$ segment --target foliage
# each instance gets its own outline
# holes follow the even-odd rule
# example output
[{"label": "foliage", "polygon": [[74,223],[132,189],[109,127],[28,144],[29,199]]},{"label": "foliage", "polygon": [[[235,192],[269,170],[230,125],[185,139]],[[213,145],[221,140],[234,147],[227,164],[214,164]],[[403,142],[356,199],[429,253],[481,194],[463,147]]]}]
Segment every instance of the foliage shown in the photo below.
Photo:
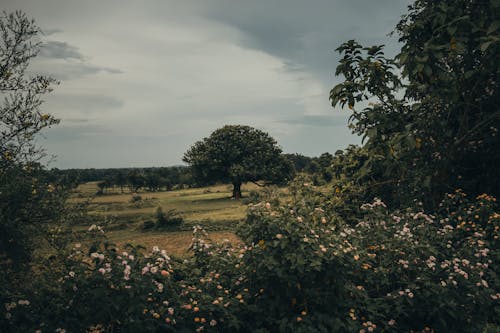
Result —
[{"label": "foliage", "polygon": [[[498,20],[500,7],[499,1],[467,1],[463,0],[441,1],[417,0],[396,28],[403,46],[401,52],[395,59],[388,59],[382,53],[383,46],[363,47],[354,41],[346,42],[337,49],[343,56],[335,73],[344,75],[345,81],[332,89],[330,97],[333,105],[349,106],[353,111],[350,122],[352,130],[366,139],[365,149],[370,153],[359,172],[369,177],[369,191],[371,195],[385,198],[392,204],[407,204],[415,198],[421,199],[428,207],[435,206],[442,194],[455,188],[462,188],[470,193],[479,194],[484,191],[498,195],[498,174],[496,167],[500,161],[498,129],[500,120],[498,85],[499,68],[497,57],[500,40],[498,33],[500,25]],[[357,106],[364,107],[362,101],[369,101],[368,105],[361,110]]]},{"label": "foliage", "polygon": [[29,280],[25,278],[25,273],[31,261],[34,247],[41,242],[51,245],[57,245],[51,231],[54,226],[50,224],[56,220],[64,209],[65,195],[65,188],[50,180],[39,161],[44,155],[44,150],[35,143],[37,134],[45,128],[59,122],[53,116],[41,112],[42,96],[51,91],[51,86],[57,82],[53,78],[41,75],[28,75],[30,62],[40,51],[39,28],[23,12],[3,13],[0,17],[0,96],[2,100],[0,107],[0,286],[0,302]]},{"label": "foliage", "polygon": [[[61,229],[53,227],[47,241],[57,246],[59,253],[28,274],[38,273],[27,289],[1,290],[0,326],[4,332],[24,331],[215,332],[486,332],[498,330],[500,314],[499,252],[500,212],[495,197],[481,193],[482,188],[497,194],[498,175],[495,168],[498,161],[498,79],[498,1],[417,1],[397,28],[404,46],[397,59],[384,58],[381,45],[365,49],[352,40],[338,48],[344,56],[336,72],[345,76],[347,80],[331,90],[332,103],[352,108],[351,127],[367,139],[366,145],[324,155],[307,165],[314,175],[298,177],[289,187],[290,199],[284,200],[271,191],[253,197],[247,219],[237,230],[242,244],[214,244],[200,227],[195,227],[190,256],[177,261],[156,247],[150,252],[126,245],[124,252],[102,238],[104,229],[92,224],[87,241],[78,244]],[[266,134],[246,126],[225,126],[193,146],[184,156],[199,181],[231,181],[237,198],[243,181],[280,181],[291,172],[275,141]],[[58,212],[49,196],[54,190],[37,172],[33,178],[26,176],[38,166],[23,162],[22,156],[36,156],[32,154],[4,155],[3,159],[15,166],[2,173],[3,180],[13,180],[0,189],[10,200],[19,194],[21,204],[12,210],[2,202],[10,220],[45,222],[46,212]],[[157,187],[155,180],[132,169],[130,188]],[[166,212],[156,211],[156,226],[170,225],[177,218],[173,211]],[[31,238],[33,231],[3,223],[6,232]],[[329,180],[333,187],[331,193],[313,186]],[[373,103],[362,110],[356,108],[363,100]],[[443,193],[462,185],[472,196],[459,189]],[[0,285],[11,278],[6,271]],[[374,196],[389,198],[389,205]],[[1,245],[10,243],[7,236]]]},{"label": "foliage", "polygon": [[159,205],[155,213],[155,221],[145,221],[143,224],[143,229],[147,230],[151,229],[162,230],[166,229],[177,228],[182,225],[184,221],[183,217],[178,214],[173,208],[165,212],[163,210]]},{"label": "foliage", "polygon": [[[246,223],[241,225],[239,233],[245,244],[235,247],[228,244],[213,244],[203,230],[195,227],[192,256],[178,262],[156,247],[145,255],[139,248],[128,247],[124,252],[109,244],[96,242],[87,250],[77,243],[64,258],[63,270],[52,272],[49,281],[60,280],[62,288],[54,291],[50,282],[33,297],[10,298],[6,305],[8,319],[2,324],[7,328],[53,331],[58,328],[74,331],[84,331],[93,327],[102,330],[138,331],[277,332],[430,332],[434,331],[483,332],[487,323],[498,325],[498,303],[500,299],[497,263],[500,221],[496,199],[484,194],[472,200],[459,191],[446,197],[435,214],[427,214],[417,209],[390,211],[380,199],[362,206],[363,215],[354,227],[331,215],[310,185],[297,182],[293,201],[286,204],[260,203],[252,206]],[[101,229],[92,225],[90,238],[95,240]]]},{"label": "foliage", "polygon": [[248,182],[267,181],[273,183],[278,183],[291,179],[293,170],[291,164],[285,157],[281,155],[281,150],[274,139],[264,132],[247,126],[235,125],[227,125],[213,132],[209,137],[195,143],[184,155],[183,161],[190,165],[195,179],[230,182],[234,185],[233,197],[239,199],[241,195],[241,183]]},{"label": "foliage", "polygon": [[103,191],[108,188],[119,187],[122,193],[126,187],[132,192],[142,190],[153,192],[164,190],[172,190],[174,186],[181,187],[186,186],[193,187],[207,185],[204,183],[195,183],[187,166],[171,166],[169,167],[131,168],[83,169],[65,169],[67,170],[53,169],[48,172],[52,177],[60,179],[65,183],[74,185],[96,181],[100,182]]}]

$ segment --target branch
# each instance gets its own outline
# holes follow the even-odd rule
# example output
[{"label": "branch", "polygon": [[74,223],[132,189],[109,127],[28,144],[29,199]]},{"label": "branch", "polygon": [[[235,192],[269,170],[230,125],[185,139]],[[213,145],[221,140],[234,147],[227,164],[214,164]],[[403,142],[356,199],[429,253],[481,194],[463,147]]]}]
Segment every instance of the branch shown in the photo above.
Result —
[{"label": "branch", "polygon": [[266,184],[266,182],[262,185],[258,183],[257,182],[252,180],[253,181],[249,181],[260,187],[264,187],[268,185],[270,185],[273,183],[267,182]]}]

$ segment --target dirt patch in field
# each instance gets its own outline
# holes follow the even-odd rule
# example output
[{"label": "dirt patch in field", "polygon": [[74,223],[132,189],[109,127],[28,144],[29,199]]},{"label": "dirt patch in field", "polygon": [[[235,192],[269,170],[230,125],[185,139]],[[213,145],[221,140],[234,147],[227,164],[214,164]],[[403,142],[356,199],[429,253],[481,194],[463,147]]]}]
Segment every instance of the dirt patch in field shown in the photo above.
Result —
[{"label": "dirt patch in field", "polygon": [[[124,245],[128,243],[135,245],[143,245],[149,252],[155,246],[165,250],[170,254],[178,256],[184,256],[188,255],[188,249],[192,241],[193,236],[192,232],[168,232],[170,233],[137,235],[131,239],[114,239],[114,241],[118,247],[123,248]],[[208,232],[209,236],[212,241],[219,243],[227,241],[234,245],[241,243],[241,241],[233,232]]]}]

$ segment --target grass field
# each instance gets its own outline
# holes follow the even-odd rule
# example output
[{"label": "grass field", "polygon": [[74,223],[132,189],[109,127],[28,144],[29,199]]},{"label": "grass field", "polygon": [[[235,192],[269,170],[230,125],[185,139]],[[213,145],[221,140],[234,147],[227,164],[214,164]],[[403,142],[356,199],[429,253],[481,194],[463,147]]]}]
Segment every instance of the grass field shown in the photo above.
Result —
[{"label": "grass field", "polygon": [[[185,256],[192,239],[192,226],[201,224],[209,233],[210,238],[218,242],[226,240],[233,243],[239,241],[233,231],[237,223],[241,222],[246,216],[247,206],[244,201],[231,199],[232,185],[219,185],[200,188],[186,189],[164,192],[142,192],[135,194],[129,192],[121,193],[120,189],[113,189],[100,196],[95,196],[97,189],[97,182],[91,182],[79,186],[69,201],[74,202],[83,202],[88,201],[88,213],[94,221],[104,226],[108,239],[118,245],[128,244],[142,245],[149,249],[156,245],[175,255]],[[154,221],[154,214],[159,206],[165,211],[173,209],[184,219],[183,225],[176,230],[162,231],[144,231],[142,227],[143,223],[148,220]],[[262,190],[254,184],[244,184],[243,189],[243,196],[247,195],[250,190]],[[133,202],[133,195],[139,195],[141,200]]]}]

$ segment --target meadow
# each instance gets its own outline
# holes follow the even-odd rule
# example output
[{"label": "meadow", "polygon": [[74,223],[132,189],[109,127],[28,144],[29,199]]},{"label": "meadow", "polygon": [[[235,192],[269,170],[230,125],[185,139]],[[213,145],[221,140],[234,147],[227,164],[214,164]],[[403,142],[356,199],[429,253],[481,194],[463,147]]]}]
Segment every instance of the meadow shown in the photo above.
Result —
[{"label": "meadow", "polygon": [[[77,187],[72,194],[69,203],[86,203],[86,209],[91,221],[96,221],[104,227],[108,240],[120,246],[127,244],[141,245],[149,249],[157,245],[171,254],[185,256],[192,240],[192,231],[194,226],[200,225],[208,232],[211,239],[216,242],[228,241],[234,244],[240,241],[234,233],[235,226],[246,218],[247,206],[247,200],[235,200],[231,198],[232,185],[217,185],[199,188],[180,189],[169,191],[132,193],[126,190],[123,193],[119,187],[108,189],[104,195],[96,195],[98,189],[97,182],[88,182]],[[147,221],[153,221],[159,206],[165,212],[173,210],[185,221],[180,226],[166,230],[143,230],[143,224]],[[248,197],[250,191],[257,192],[264,190],[254,184],[250,183],[243,186],[243,196]],[[87,229],[89,224],[74,226],[76,231]]]}]

